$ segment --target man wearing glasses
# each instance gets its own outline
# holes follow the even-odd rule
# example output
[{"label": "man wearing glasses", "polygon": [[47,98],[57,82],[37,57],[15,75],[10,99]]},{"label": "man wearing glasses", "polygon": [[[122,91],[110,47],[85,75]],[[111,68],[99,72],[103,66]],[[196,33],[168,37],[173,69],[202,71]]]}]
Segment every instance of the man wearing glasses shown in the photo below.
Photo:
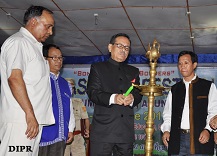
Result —
[{"label": "man wearing glasses", "polygon": [[48,126],[43,127],[42,135],[40,143],[39,152],[39,156],[64,156],[65,146],[66,148],[66,143],[68,143],[72,141],[73,137],[73,132],[75,125],[75,121],[73,111],[73,107],[71,104],[72,87],[71,86],[66,80],[59,75],[60,73],[60,69],[62,68],[63,58],[60,48],[55,45],[51,44],[50,44],[43,47],[43,54],[45,58],[48,62],[50,69],[50,77],[52,93],[52,104],[53,112],[55,120],[55,124]]},{"label": "man wearing glasses", "polygon": [[133,89],[129,95],[124,95],[124,94],[132,84],[131,81],[134,80],[136,84],[139,84],[139,69],[124,63],[128,56],[129,55],[131,42],[129,36],[123,33],[119,33],[111,37],[108,49],[111,54],[111,56],[108,61],[92,64],[89,77],[88,76],[87,93],[90,100],[95,103],[94,112],[91,126],[90,135],[90,156],[105,155],[111,155],[115,156],[120,155],[129,156],[133,156],[134,128],[134,113],[133,108],[140,103],[142,97],[137,89]]}]

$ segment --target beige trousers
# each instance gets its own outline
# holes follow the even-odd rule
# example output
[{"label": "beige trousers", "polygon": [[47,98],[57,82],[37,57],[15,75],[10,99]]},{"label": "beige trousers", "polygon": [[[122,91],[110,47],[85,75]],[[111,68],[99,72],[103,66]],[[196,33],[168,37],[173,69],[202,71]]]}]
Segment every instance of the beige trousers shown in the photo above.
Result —
[{"label": "beige trousers", "polygon": [[71,144],[67,145],[66,146],[65,152],[64,156],[70,156],[70,152],[71,154],[71,156],[86,156],[85,146],[83,136],[82,138],[81,134],[77,134],[79,135],[75,135],[74,138],[73,142]]}]

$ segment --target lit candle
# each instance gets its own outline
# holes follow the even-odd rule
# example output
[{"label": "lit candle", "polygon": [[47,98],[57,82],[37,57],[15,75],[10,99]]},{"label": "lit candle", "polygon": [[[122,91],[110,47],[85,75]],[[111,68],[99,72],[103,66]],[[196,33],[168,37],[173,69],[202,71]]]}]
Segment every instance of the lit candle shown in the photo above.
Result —
[{"label": "lit candle", "polygon": [[129,88],[124,95],[124,96],[128,96],[131,92],[133,89],[133,85],[130,87]]}]

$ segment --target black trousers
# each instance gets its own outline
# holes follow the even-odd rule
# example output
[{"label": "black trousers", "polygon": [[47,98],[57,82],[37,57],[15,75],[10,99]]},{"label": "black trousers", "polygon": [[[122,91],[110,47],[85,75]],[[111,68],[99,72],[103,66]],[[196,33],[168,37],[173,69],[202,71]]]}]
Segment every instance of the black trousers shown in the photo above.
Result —
[{"label": "black trousers", "polygon": [[39,148],[39,152],[38,156],[64,156],[65,149],[66,145],[65,141],[60,141],[62,142],[58,142],[47,146],[40,146]]},{"label": "black trousers", "polygon": [[133,143],[109,143],[95,142],[91,141],[90,144],[90,156],[133,156]]}]

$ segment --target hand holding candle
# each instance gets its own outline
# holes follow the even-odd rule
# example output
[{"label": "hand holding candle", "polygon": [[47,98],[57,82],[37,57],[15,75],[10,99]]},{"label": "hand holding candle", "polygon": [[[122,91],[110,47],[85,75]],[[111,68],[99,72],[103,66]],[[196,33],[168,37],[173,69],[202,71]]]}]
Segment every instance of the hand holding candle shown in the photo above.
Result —
[{"label": "hand holding candle", "polygon": [[[124,95],[124,96],[128,96],[131,92],[133,89],[133,85],[131,85]],[[135,83],[135,79],[134,79],[130,82]]]},{"label": "hand holding candle", "polygon": [[131,92],[133,90],[133,86],[130,86],[126,93],[125,92],[124,96],[128,96]]}]

